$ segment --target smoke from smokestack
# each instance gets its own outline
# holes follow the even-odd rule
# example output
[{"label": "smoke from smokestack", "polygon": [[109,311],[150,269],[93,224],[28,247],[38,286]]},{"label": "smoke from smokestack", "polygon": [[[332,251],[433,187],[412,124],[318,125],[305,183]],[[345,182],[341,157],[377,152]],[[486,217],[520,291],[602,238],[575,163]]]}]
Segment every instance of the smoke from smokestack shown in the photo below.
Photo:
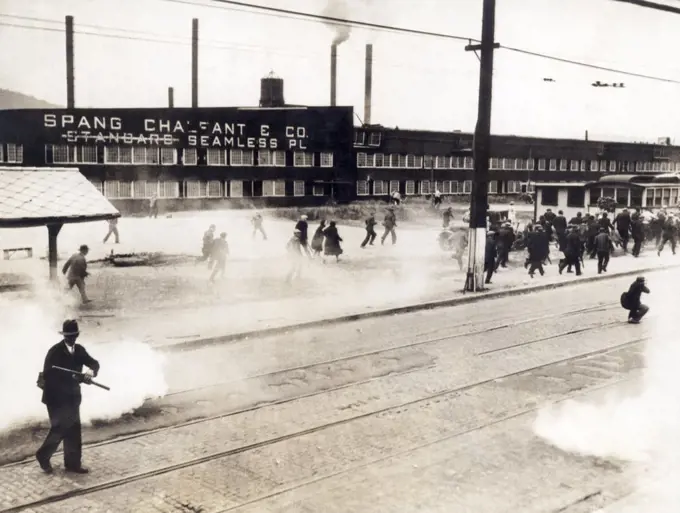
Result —
[{"label": "smoke from smokestack", "polygon": [[[327,17],[336,18],[349,19],[350,9],[345,0],[329,0],[327,5],[322,14]],[[335,35],[332,44],[334,45],[338,45],[346,41],[350,38],[351,30],[351,25],[344,25],[329,21],[325,23],[335,31]]]}]

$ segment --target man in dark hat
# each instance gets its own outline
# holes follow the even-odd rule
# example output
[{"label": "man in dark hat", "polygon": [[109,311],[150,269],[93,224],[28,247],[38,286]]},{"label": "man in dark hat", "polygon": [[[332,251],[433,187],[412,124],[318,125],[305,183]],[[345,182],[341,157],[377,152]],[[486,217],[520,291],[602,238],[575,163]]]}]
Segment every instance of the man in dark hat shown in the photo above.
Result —
[{"label": "man in dark hat", "polygon": [[641,293],[650,293],[650,292],[646,285],[645,278],[643,277],[638,277],[631,285],[628,291],[623,293],[620,298],[622,307],[629,311],[628,322],[632,324],[638,324],[644,316],[649,311],[649,307],[641,303]]},{"label": "man in dark hat", "polygon": [[[81,464],[82,441],[79,409],[81,401],[80,382],[89,383],[91,379],[97,375],[100,367],[99,363],[89,355],[83,346],[76,343],[79,333],[78,323],[74,320],[65,320],[62,331],[63,340],[50,348],[45,358],[43,370],[38,385],[43,389],[42,402],[46,405],[50,421],[50,430],[44,442],[36,454],[36,458],[41,468],[47,473],[53,472],[50,460],[62,441],[64,442],[64,462],[66,471],[82,474],[89,472]],[[81,373],[84,365],[92,370],[87,372],[84,377],[53,368],[54,365]]]},{"label": "man in dark hat", "polygon": [[87,271],[87,264],[86,257],[89,252],[89,249],[87,245],[81,245],[78,253],[73,254],[67,261],[63,267],[62,271],[65,276],[66,275],[69,291],[75,286],[79,289],[83,304],[92,302],[87,295],[85,284],[85,279],[89,274]]}]

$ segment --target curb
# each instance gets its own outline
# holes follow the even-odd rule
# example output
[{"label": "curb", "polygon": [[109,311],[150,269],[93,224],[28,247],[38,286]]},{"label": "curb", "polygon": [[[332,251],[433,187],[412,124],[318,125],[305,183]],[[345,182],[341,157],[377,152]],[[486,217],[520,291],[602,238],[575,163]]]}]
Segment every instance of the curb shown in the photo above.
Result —
[{"label": "curb", "polygon": [[160,351],[169,352],[191,350],[249,338],[282,334],[295,330],[299,330],[344,323],[360,320],[417,312],[474,303],[488,299],[496,299],[584,284],[614,279],[633,275],[663,271],[680,267],[680,263],[660,267],[646,268],[605,275],[598,275],[576,280],[507,289],[496,291],[482,292],[441,300],[402,306],[323,319],[294,323],[287,325],[253,330],[213,337],[202,338],[153,348]]}]

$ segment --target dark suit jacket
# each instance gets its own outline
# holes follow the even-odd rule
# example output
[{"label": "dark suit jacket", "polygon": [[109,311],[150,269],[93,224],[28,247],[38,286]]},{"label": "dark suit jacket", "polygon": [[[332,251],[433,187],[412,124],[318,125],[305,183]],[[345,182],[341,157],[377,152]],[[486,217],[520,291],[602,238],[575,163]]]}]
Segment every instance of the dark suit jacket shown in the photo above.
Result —
[{"label": "dark suit jacket", "polygon": [[81,400],[80,384],[83,378],[75,377],[70,373],[52,368],[53,365],[70,369],[81,373],[84,366],[90,368],[96,377],[100,367],[99,363],[89,355],[83,346],[75,344],[74,354],[70,353],[63,340],[50,348],[46,356],[43,369],[44,384],[42,402],[47,405],[74,404],[80,404]]}]

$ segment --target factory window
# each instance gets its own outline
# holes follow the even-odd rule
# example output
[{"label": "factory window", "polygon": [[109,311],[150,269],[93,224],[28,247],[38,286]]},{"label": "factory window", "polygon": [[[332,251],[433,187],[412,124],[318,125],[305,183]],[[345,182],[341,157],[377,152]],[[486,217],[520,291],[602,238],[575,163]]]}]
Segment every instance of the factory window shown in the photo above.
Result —
[{"label": "factory window", "polygon": [[3,162],[4,162],[4,145],[0,143],[0,163]]},{"label": "factory window", "polygon": [[578,171],[579,167],[579,162],[575,160],[572,160],[570,164],[570,171]]},{"label": "factory window", "polygon": [[415,160],[414,164],[414,168],[418,169],[422,169],[423,167],[423,157],[421,156],[416,155],[414,158]]},{"label": "factory window", "polygon": [[557,160],[555,159],[550,159],[549,164],[549,170],[552,171],[556,171],[557,169]]},{"label": "factory window", "polygon": [[405,194],[408,195],[414,195],[415,193],[415,181],[411,180],[409,180],[405,182]]},{"label": "factory window", "polygon": [[305,152],[294,152],[294,167],[312,167],[314,164],[313,153]]},{"label": "factory window", "polygon": [[417,157],[414,155],[410,154],[406,156],[406,167],[411,168],[417,168]]},{"label": "factory window", "polygon": [[227,164],[226,150],[218,148],[208,148],[206,154],[206,162],[208,166],[226,166]]},{"label": "factory window", "polygon": [[435,167],[441,169],[447,169],[451,167],[451,157],[445,156],[437,156],[436,158],[436,162]]},{"label": "factory window", "polygon": [[365,132],[357,131],[355,131],[354,138],[354,145],[357,146],[365,146],[366,136]]},{"label": "factory window", "polygon": [[216,180],[211,180],[207,182],[207,196],[211,198],[220,198],[224,196],[223,191],[223,185],[222,181]]},{"label": "factory window", "polygon": [[501,169],[501,164],[500,159],[496,158],[492,158],[490,159],[489,160],[489,169]]},{"label": "factory window", "polygon": [[427,169],[431,169],[433,167],[434,163],[434,157],[430,155],[425,155],[423,159],[423,167]]},{"label": "factory window", "polygon": [[431,188],[431,184],[429,180],[425,180],[420,182],[420,195],[427,195],[432,193]]},{"label": "factory window", "polygon": [[538,170],[541,171],[545,171],[546,169],[546,159],[539,159],[538,162]]},{"label": "factory window", "polygon": [[356,182],[357,191],[357,195],[360,196],[366,196],[369,194],[369,190],[368,181],[364,180],[361,180]]},{"label": "factory window", "polygon": [[119,147],[118,150],[119,164],[132,164],[133,160],[132,153],[132,147]]},{"label": "factory window", "polygon": [[305,196],[305,182],[300,180],[297,180],[293,182],[293,188],[294,196]]},{"label": "factory window", "polygon": [[333,153],[326,152],[322,152],[321,154],[320,152],[320,166],[323,167],[333,167]]},{"label": "factory window", "polygon": [[535,169],[535,159],[531,158],[527,160],[527,170],[532,171]]},{"label": "factory window", "polygon": [[675,165],[675,170],[676,172],[680,172],[680,162],[676,162]]},{"label": "factory window", "polygon": [[369,143],[368,141],[369,146],[380,146],[381,142],[381,135],[383,135],[379,132],[373,132],[369,134]]},{"label": "factory window", "polygon": [[378,153],[374,155],[374,167],[384,167],[385,155],[381,153]]},{"label": "factory window", "polygon": [[488,182],[488,193],[491,194],[497,194],[498,192],[498,182],[494,180],[495,181],[492,181]]},{"label": "factory window", "polygon": [[247,150],[232,149],[230,152],[230,166],[254,166],[254,152],[251,150]]},{"label": "factory window", "polygon": [[314,185],[313,186],[313,195],[316,196],[324,196],[324,187],[325,186],[316,184]]},{"label": "factory window", "polygon": [[[162,197],[161,192],[162,187],[161,186],[162,182],[156,181],[147,181],[145,188],[145,197],[150,197],[154,195]],[[174,183],[172,182],[165,182],[168,183]]]},{"label": "factory window", "polygon": [[[285,180],[263,180],[263,196],[268,196],[281,197],[285,196]],[[303,194],[304,192],[304,181],[303,184]]]},{"label": "factory window", "polygon": [[286,155],[285,151],[272,151],[273,166],[278,167],[285,167],[286,165]]},{"label": "factory window", "polygon": [[207,183],[203,181],[195,180],[188,180],[184,182],[185,196],[187,198],[203,198],[207,197]]},{"label": "factory window", "polygon": [[134,198],[144,198],[148,197],[146,194],[146,181],[140,180],[133,182],[133,194]]},{"label": "factory window", "polygon": [[451,194],[461,194],[462,192],[462,184],[457,181],[451,181],[450,184]]},{"label": "factory window", "polygon": [[663,172],[667,172],[668,170],[668,162],[661,162],[661,171]]},{"label": "factory window", "polygon": [[515,181],[508,181],[506,185],[506,192],[509,194],[514,194],[519,192],[519,187],[518,189],[519,182]]},{"label": "factory window", "polygon": [[373,167],[369,165],[369,155],[365,153],[361,152],[360,152],[358,153],[357,154],[357,167],[362,168],[369,167]]},{"label": "factory window", "polygon": [[72,149],[65,145],[52,145],[52,163],[57,164],[62,164],[69,163],[73,161],[70,157],[72,157],[72,151],[68,151]]},{"label": "factory window", "polygon": [[243,197],[243,181],[239,180],[231,180],[229,183],[229,197],[239,198]]},{"label": "factory window", "polygon": [[261,150],[259,151],[258,152],[258,166],[266,167],[272,165],[272,152],[268,150]]},{"label": "factory window", "polygon": [[115,180],[107,180],[104,184],[104,196],[108,199],[115,199],[119,198],[119,181]]},{"label": "factory window", "polygon": [[391,180],[389,183],[389,193],[391,194],[395,192],[400,192],[400,182],[397,180]]},{"label": "factory window", "polygon": [[183,154],[182,159],[183,165],[197,165],[197,148],[188,148],[183,150]]},{"label": "factory window", "polygon": [[392,167],[403,168],[405,168],[407,163],[405,155],[396,154],[392,154]]},{"label": "factory window", "polygon": [[[159,160],[158,152],[158,148],[136,147],[132,147],[132,164],[158,164]],[[122,150],[125,148],[121,148],[121,158],[122,158],[123,153]]]},{"label": "factory window", "polygon": [[558,187],[547,187],[542,189],[542,199],[541,204],[548,206],[557,206],[558,202]]},{"label": "factory window", "polygon": [[451,186],[452,182],[448,180],[442,182],[440,192],[443,194],[451,194]]},{"label": "factory window", "polygon": [[576,208],[583,208],[585,205],[585,190],[581,188],[574,187],[570,187],[567,191],[567,207]]},{"label": "factory window", "polygon": [[535,183],[533,182],[528,182],[527,185],[527,192],[531,194],[533,194],[535,191]]},{"label": "factory window", "polygon": [[587,161],[583,160],[581,160],[580,163],[580,171],[583,172],[587,171]]},{"label": "factory window", "polygon": [[466,194],[470,194],[472,190],[472,181],[470,180],[465,180],[463,183],[463,193]]},{"label": "factory window", "polygon": [[18,164],[23,163],[23,145],[19,144],[9,143],[7,145],[7,163],[16,163]]},{"label": "factory window", "polygon": [[128,199],[133,197],[132,182],[126,181],[120,181],[118,191],[118,197],[122,199]]},{"label": "factory window", "polygon": [[180,194],[180,185],[179,181],[173,180],[168,181],[163,181],[159,182],[159,191],[158,198],[179,198]]},{"label": "factory window", "polygon": [[643,162],[636,162],[635,169],[636,172],[640,172],[644,170],[644,166]]},{"label": "factory window", "polygon": [[177,150],[174,148],[160,148],[160,161],[161,165],[175,165],[177,162]]},{"label": "factory window", "polygon": [[108,146],[104,148],[104,164],[115,164],[119,163],[119,147],[115,146]]},{"label": "factory window", "polygon": [[388,185],[387,181],[381,180],[375,180],[373,183],[373,195],[388,195]]},{"label": "factory window", "polygon": [[645,162],[644,165],[644,170],[645,172],[649,172],[654,170],[652,162]]},{"label": "factory window", "polygon": [[465,157],[464,162],[464,167],[467,169],[473,169],[474,167],[474,159],[471,157]]},{"label": "factory window", "polygon": [[514,170],[515,168],[515,163],[514,159],[503,158],[501,163],[502,165],[502,169],[505,170]]},{"label": "factory window", "polygon": [[[590,162],[590,171],[593,172],[597,172],[599,169],[599,162],[596,160],[594,160]],[[605,165],[606,167],[606,162]]]},{"label": "factory window", "polygon": [[568,169],[568,160],[564,159],[561,159],[560,162],[560,171],[567,171]]},{"label": "factory window", "polygon": [[451,167],[454,169],[462,169],[463,159],[462,157],[455,157],[455,156],[451,158]]}]

